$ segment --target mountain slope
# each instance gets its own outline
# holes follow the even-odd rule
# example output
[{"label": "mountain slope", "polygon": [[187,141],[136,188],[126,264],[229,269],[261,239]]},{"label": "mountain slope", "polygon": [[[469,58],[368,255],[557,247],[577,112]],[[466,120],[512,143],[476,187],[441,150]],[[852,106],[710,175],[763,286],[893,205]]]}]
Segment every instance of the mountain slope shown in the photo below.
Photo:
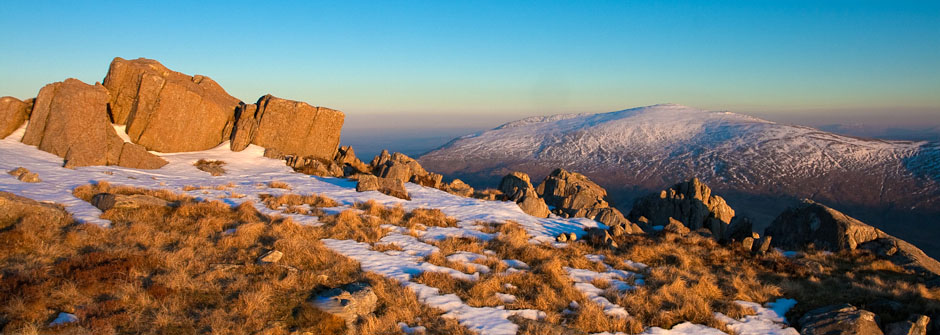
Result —
[{"label": "mountain slope", "polygon": [[623,210],[629,209],[634,197],[663,188],[685,178],[698,177],[728,199],[733,207],[756,219],[760,229],[796,198],[810,198],[833,206],[893,233],[915,241],[935,256],[939,250],[920,230],[925,225],[938,222],[934,214],[940,211],[940,151],[937,146],[926,142],[890,141],[842,136],[807,127],[781,124],[735,113],[707,111],[674,104],[664,104],[599,114],[574,114],[525,118],[491,130],[458,138],[418,159],[429,170],[462,178],[480,186],[491,186],[501,176],[513,170],[525,171],[539,180],[554,168],[561,167],[583,173],[610,190],[614,203]]}]

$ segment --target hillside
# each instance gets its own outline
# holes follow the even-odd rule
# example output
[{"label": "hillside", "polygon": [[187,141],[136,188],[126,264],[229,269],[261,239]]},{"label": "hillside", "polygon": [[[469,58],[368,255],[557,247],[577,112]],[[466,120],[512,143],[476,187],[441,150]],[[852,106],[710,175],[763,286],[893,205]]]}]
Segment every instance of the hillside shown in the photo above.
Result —
[{"label": "hillside", "polygon": [[663,188],[679,180],[697,177],[723,195],[733,207],[755,220],[759,228],[766,226],[778,213],[802,197],[824,202],[885,230],[915,243],[934,255],[940,254],[940,246],[935,242],[940,235],[936,213],[940,212],[940,152],[936,144],[925,142],[890,141],[842,136],[807,127],[775,123],[740,114],[708,111],[674,104],[664,104],[599,114],[571,114],[528,118],[506,124],[491,130],[458,138],[440,148],[418,158],[428,170],[463,179],[478,187],[494,187],[494,180],[512,171],[525,171],[537,181],[557,167],[582,172],[609,190],[613,203],[623,211],[628,211],[635,198]]}]

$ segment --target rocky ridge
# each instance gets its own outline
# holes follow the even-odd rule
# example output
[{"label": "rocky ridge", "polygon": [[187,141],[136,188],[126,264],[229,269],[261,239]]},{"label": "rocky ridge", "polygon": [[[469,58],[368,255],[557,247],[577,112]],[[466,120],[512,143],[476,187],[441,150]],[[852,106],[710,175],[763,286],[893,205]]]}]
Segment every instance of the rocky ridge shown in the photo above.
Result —
[{"label": "rocky ridge", "polygon": [[[102,84],[89,85],[72,78],[43,87],[36,98],[23,101],[10,97],[0,97],[0,138],[5,137],[29,120],[22,142],[64,158],[64,167],[100,165],[116,165],[133,168],[154,169],[164,165],[165,161],[149,151],[167,153],[206,150],[230,140],[232,150],[242,150],[249,144],[256,144],[276,152],[273,156],[310,157],[328,161],[336,156],[344,117],[343,112],[266,95],[253,104],[247,105],[227,93],[218,83],[205,76],[183,74],[169,69],[157,61],[143,58],[128,60],[118,57],[112,61]],[[124,129],[130,142],[123,141],[114,129]]]}]

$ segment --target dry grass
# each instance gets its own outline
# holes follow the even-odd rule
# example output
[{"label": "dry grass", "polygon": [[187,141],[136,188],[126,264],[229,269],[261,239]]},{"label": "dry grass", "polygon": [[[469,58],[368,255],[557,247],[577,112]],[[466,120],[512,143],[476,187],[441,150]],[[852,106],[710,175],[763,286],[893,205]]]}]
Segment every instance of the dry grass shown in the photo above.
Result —
[{"label": "dry grass", "polygon": [[[346,331],[344,322],[312,307],[307,302],[315,292],[357,281],[369,282],[379,298],[379,307],[373,315],[363,319],[356,325],[361,333],[398,333],[398,322],[423,325],[433,333],[467,334],[467,330],[452,320],[440,318],[441,312],[421,305],[413,293],[384,278],[362,272],[355,262],[324,247],[318,239],[333,237],[337,225],[349,226],[350,215],[340,214],[329,227],[319,228],[298,225],[288,219],[275,219],[262,215],[249,202],[233,208],[221,202],[201,202],[165,191],[138,190],[100,183],[77,188],[73,194],[86,200],[98,192],[151,194],[178,203],[175,207],[108,210],[101,216],[113,222],[111,228],[73,223],[70,219],[52,220],[41,217],[19,218],[0,234],[0,238],[31,236],[14,248],[0,248],[0,302],[0,330],[4,333],[91,333],[96,334],[141,333],[145,334],[244,333],[287,334],[293,331],[340,335]],[[45,327],[60,310],[78,315],[80,322],[54,328]],[[255,261],[260,254],[273,248],[285,254],[277,264],[259,265]]]},{"label": "dry grass", "polygon": [[272,188],[287,189],[291,189],[290,185],[285,182],[277,181],[271,181],[266,184],[267,187]]},{"label": "dry grass", "polygon": [[220,160],[211,160],[201,159],[193,164],[196,168],[202,171],[210,173],[213,176],[220,176],[226,173],[223,167],[226,163]]}]

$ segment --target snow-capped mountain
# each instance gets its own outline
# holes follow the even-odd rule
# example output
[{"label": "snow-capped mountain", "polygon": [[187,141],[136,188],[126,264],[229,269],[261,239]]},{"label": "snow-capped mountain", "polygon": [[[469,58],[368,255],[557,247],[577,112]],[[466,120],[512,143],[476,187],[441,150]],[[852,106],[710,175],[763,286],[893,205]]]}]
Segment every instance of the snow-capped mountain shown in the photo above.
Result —
[{"label": "snow-capped mountain", "polygon": [[[925,142],[891,141],[843,136],[808,127],[776,123],[736,113],[709,111],[673,104],[662,104],[599,114],[572,114],[532,117],[508,123],[491,130],[458,138],[418,159],[429,170],[464,179],[480,186],[494,186],[501,176],[515,170],[531,173],[535,182],[555,168],[562,167],[585,174],[611,191],[612,201],[622,209],[629,209],[635,197],[667,186],[693,176],[701,179],[761,225],[768,223],[793,199],[810,198],[838,207],[877,226],[915,240],[923,240],[923,234],[909,234],[910,228],[940,221],[931,215],[940,211],[940,150],[936,144]],[[935,249],[922,243],[924,249]]]}]

